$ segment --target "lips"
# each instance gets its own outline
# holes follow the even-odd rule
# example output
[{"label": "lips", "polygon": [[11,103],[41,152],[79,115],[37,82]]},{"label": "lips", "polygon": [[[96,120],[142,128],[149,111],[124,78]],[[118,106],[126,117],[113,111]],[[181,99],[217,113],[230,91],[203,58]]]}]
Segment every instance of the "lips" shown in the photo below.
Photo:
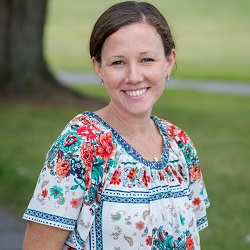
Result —
[{"label": "lips", "polygon": [[147,90],[147,88],[143,88],[145,89],[141,89],[132,91],[125,91],[126,94],[132,97],[136,97],[144,94]]}]

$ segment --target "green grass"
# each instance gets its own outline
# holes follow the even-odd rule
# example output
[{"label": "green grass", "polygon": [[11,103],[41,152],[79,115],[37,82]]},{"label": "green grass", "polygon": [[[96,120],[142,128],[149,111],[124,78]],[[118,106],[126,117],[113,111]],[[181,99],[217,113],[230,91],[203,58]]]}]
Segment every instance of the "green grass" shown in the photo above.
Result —
[{"label": "green grass", "polygon": [[[246,0],[223,0],[219,1],[213,0],[208,1],[184,0],[170,0],[166,1],[152,0],[150,2],[156,5],[162,11],[169,21],[176,39],[178,56],[177,61],[178,68],[176,73],[176,77],[210,79],[241,80],[250,82],[249,64],[250,56],[250,50],[248,49],[250,42],[250,34],[249,30],[250,24],[250,1]],[[76,0],[72,1],[62,0],[51,0],[49,7],[48,17],[45,35],[45,48],[47,60],[54,71],[62,70],[69,71],[91,71],[92,67],[90,61],[88,51],[88,41],[90,33],[95,21],[104,10],[112,4],[119,1],[110,0],[96,1],[98,0],[88,1]]]},{"label": "green grass", "polygon": [[[250,188],[249,161],[249,153],[250,101],[249,97],[232,96],[176,90],[167,90],[156,105],[153,114],[168,119],[185,130],[192,138],[198,151],[205,181],[211,204],[208,210],[209,227],[201,232],[202,250],[244,250],[250,248],[250,243],[245,240],[246,236],[250,234],[249,197]],[[84,107],[63,109],[55,108],[39,108],[24,106],[8,106],[0,105],[0,136],[1,140],[0,149],[0,198],[1,204],[14,207],[21,215],[30,200],[39,173],[43,165],[46,154],[50,146],[71,118],[81,111],[92,108]],[[88,94],[102,98],[107,98],[104,87],[86,85],[75,88]]]}]

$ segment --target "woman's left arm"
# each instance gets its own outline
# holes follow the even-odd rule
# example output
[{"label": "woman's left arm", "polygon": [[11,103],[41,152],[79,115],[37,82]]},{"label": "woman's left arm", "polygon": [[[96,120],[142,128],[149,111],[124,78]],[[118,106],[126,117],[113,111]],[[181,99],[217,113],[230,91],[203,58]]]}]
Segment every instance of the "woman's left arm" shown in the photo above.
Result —
[{"label": "woman's left arm", "polygon": [[30,221],[27,225],[26,231],[23,244],[23,250],[43,250],[47,249],[54,250],[62,250],[63,246],[70,231],[50,226],[45,225]]}]

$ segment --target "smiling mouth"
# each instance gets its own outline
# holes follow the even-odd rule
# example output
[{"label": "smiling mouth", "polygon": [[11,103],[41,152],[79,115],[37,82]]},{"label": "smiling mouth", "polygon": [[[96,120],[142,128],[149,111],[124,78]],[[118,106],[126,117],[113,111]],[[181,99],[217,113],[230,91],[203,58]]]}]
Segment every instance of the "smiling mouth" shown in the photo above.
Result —
[{"label": "smiling mouth", "polygon": [[142,95],[146,92],[148,88],[146,88],[142,89],[133,91],[124,91],[126,94],[132,97],[136,97]]}]

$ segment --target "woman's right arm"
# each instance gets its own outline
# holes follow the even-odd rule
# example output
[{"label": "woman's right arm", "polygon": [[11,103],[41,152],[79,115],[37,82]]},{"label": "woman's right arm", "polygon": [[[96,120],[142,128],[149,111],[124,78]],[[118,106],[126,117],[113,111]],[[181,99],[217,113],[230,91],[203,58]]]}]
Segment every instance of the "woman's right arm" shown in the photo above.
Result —
[{"label": "woman's right arm", "polygon": [[62,250],[64,244],[70,231],[54,227],[41,224],[34,222],[29,221],[27,225],[26,231],[23,244],[23,250],[48,250],[46,249],[55,250]]}]

